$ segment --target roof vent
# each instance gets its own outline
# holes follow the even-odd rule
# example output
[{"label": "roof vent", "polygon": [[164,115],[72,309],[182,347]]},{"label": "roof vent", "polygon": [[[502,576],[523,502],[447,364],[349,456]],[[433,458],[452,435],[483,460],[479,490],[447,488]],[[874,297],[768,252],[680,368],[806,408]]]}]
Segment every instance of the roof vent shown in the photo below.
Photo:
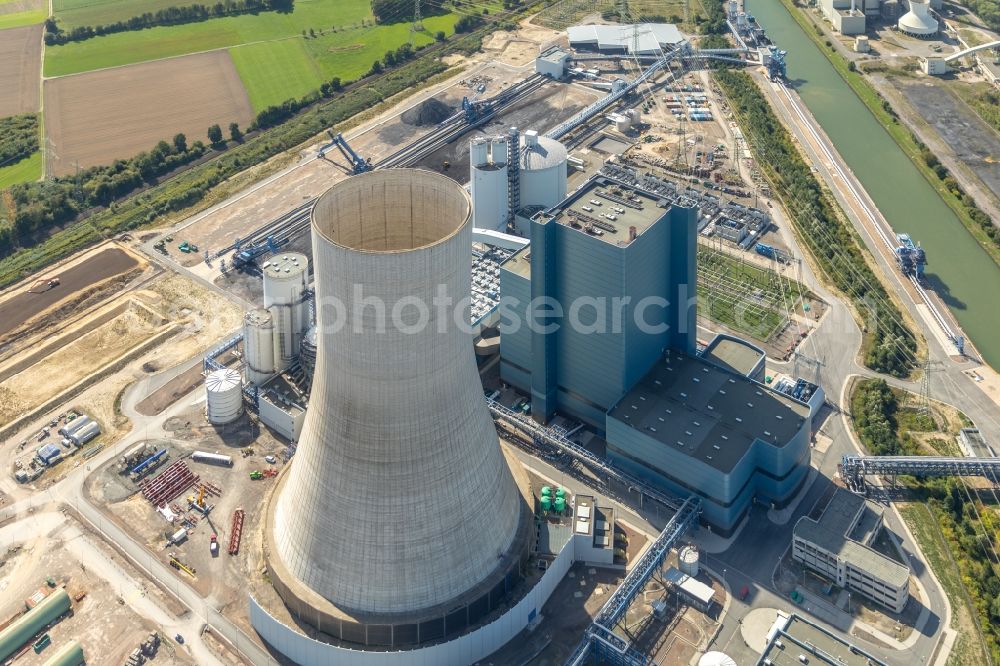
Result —
[{"label": "roof vent", "polygon": [[632,404],[634,405],[631,405],[631,409],[636,410],[637,410],[637,409],[636,405]]},{"label": "roof vent", "polygon": [[700,381],[700,379],[696,377],[692,377],[692,378],[695,383],[699,383]]},{"label": "roof vent", "polygon": [[714,406],[710,405],[708,405],[707,408],[714,411]]},{"label": "roof vent", "polygon": [[688,436],[692,436],[693,433],[690,431],[685,431],[685,434]]},{"label": "roof vent", "polygon": [[660,380],[656,379],[655,381],[654,379],[654,384],[661,387],[662,383]]},{"label": "roof vent", "polygon": [[665,409],[665,412],[668,414],[672,414],[672,410],[668,409]]},{"label": "roof vent", "polygon": [[640,400],[644,401],[647,399],[644,396],[640,395],[639,398]]},{"label": "roof vent", "polygon": [[661,422],[665,422],[665,419],[662,417],[658,417],[658,420]]},{"label": "roof vent", "polygon": [[723,440],[728,441],[728,436],[723,434],[721,437]]},{"label": "roof vent", "polygon": [[720,394],[725,395],[726,395],[726,391],[722,389],[720,389],[719,392]]},{"label": "roof vent", "polygon": [[765,429],[764,434],[766,436],[771,436],[771,432],[770,432],[766,430]]},{"label": "roof vent", "polygon": [[701,423],[697,421],[693,421],[693,425],[699,427],[700,427]]},{"label": "roof vent", "polygon": [[684,447],[685,445],[681,440],[677,440],[677,445],[681,447]]},{"label": "roof vent", "polygon": [[729,383],[735,383],[735,380],[732,378],[730,378],[728,379]]},{"label": "roof vent", "polygon": [[651,426],[649,426],[648,429],[649,430],[652,432],[656,433],[656,428]]},{"label": "roof vent", "polygon": [[740,417],[735,417],[735,421],[739,423],[742,423],[742,418]]},{"label": "roof vent", "polygon": [[776,415],[776,419],[781,420],[783,420],[783,417],[780,415]]},{"label": "roof vent", "polygon": [[681,392],[680,395],[682,398],[686,398],[688,397],[687,393],[683,392]]},{"label": "roof vent", "polygon": [[753,404],[751,402],[747,402],[747,406],[752,409],[753,408]]},{"label": "roof vent", "polygon": [[713,448],[716,450],[721,450],[721,447],[718,445],[713,445]]}]

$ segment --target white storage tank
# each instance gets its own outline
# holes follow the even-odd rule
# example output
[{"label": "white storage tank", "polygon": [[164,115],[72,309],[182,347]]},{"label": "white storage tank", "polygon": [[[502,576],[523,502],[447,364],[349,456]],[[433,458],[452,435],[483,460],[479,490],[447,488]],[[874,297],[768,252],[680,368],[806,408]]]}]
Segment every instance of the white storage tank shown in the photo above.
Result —
[{"label": "white storage tank", "polygon": [[242,413],[243,408],[242,385],[239,373],[232,369],[227,368],[214,371],[207,376],[205,382],[207,397],[207,411],[208,421],[214,425],[221,425],[229,423],[237,419]]},{"label": "white storage tank", "polygon": [[715,651],[706,652],[699,660],[698,666],[737,666],[736,662],[730,657],[723,652]]},{"label": "white storage tank", "polygon": [[689,545],[683,547],[679,553],[679,563],[678,567],[681,572],[693,578],[698,576],[699,572],[699,565],[700,557],[698,549],[693,546]]},{"label": "white storage tank", "polygon": [[508,175],[507,160],[508,144],[505,136],[491,138],[477,138],[470,143],[470,186],[473,204],[473,227],[498,231],[505,231],[508,215]]},{"label": "white storage tank", "polygon": [[523,136],[519,162],[520,170],[520,206],[554,206],[565,198],[567,190],[567,162],[568,154],[566,148],[558,141],[539,135],[537,131],[529,130]]},{"label": "white storage tank", "polygon": [[272,313],[265,309],[257,309],[246,313],[244,320],[244,352],[245,374],[247,381],[259,386],[276,373],[275,360],[274,326]]},{"label": "white storage tank", "polygon": [[298,354],[302,336],[309,323],[308,307],[305,301],[305,293],[308,282],[308,261],[304,254],[297,253],[289,253],[274,256],[262,266],[264,297],[264,307],[272,313],[274,328],[274,361],[277,371],[282,371],[294,362]]}]

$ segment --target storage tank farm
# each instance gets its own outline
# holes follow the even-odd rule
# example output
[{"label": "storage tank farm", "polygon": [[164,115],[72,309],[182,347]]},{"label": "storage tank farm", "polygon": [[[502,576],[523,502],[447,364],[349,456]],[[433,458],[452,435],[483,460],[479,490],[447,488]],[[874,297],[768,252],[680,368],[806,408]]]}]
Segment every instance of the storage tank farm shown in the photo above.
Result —
[{"label": "storage tank farm", "polygon": [[274,358],[276,371],[283,371],[294,363],[297,358],[303,334],[309,325],[309,309],[305,300],[308,283],[308,260],[305,255],[298,253],[285,253],[273,257],[262,265],[264,308],[270,311],[273,317],[274,335]]},{"label": "storage tank farm", "polygon": [[504,231],[508,220],[508,171],[507,167],[508,153],[508,143],[505,137],[475,138],[470,145],[470,179],[473,204],[473,225],[477,228]]},{"label": "storage tank farm", "polygon": [[[472,230],[470,197],[456,181],[431,171],[391,168],[362,174],[332,186],[315,204],[311,220],[317,308],[317,351],[310,403],[295,454],[269,500],[263,535],[270,580],[292,616],[339,640],[358,645],[407,648],[457,635],[502,606],[526,561],[532,525],[527,478],[518,461],[502,448],[483,396],[470,332],[459,324],[469,318]],[[441,295],[463,305],[460,312],[420,306]],[[382,302],[385,308],[355,306],[357,290],[371,303]],[[332,325],[338,316],[347,316],[342,325]],[[405,649],[398,662],[408,664]]]}]

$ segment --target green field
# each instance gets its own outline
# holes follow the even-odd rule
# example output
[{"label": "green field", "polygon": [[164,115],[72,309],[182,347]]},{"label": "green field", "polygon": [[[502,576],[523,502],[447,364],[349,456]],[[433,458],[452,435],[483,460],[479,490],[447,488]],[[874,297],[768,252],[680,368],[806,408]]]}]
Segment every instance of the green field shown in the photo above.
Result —
[{"label": "green field", "polygon": [[302,38],[292,38],[283,41],[263,42],[233,48],[229,51],[250,98],[254,111],[259,111],[269,106],[278,104],[291,97],[300,97],[317,88],[326,80],[304,46]]},{"label": "green field", "polygon": [[[431,43],[438,29],[451,36],[457,15],[449,14],[424,18],[424,32],[413,32],[408,22],[374,26],[368,0],[296,0],[294,12],[287,14],[271,12],[214,19],[202,22],[120,33],[46,48],[44,66],[45,76],[58,76],[223,48],[229,50],[256,112],[318,88],[322,82],[339,76],[344,82],[362,77],[384,53],[410,41],[415,47]],[[64,7],[100,8],[104,5],[85,4],[90,0],[59,0]],[[130,7],[160,0],[126,0]],[[303,37],[302,31],[315,31],[315,37]]]},{"label": "green field", "polygon": [[0,14],[0,30],[5,29],[39,24],[44,22],[47,17],[47,12],[44,10],[33,10],[31,11],[20,12],[5,14]]},{"label": "green field", "polygon": [[160,9],[192,3],[176,0],[53,0],[53,12],[63,29],[87,25],[93,26],[113,23],[146,13],[154,13]]},{"label": "green field", "polygon": [[26,158],[19,161],[12,165],[5,167],[0,167],[0,190],[14,184],[33,181],[41,178],[43,174],[43,161],[41,152],[37,151]]},{"label": "green field", "polygon": [[[212,19],[207,21],[118,33],[47,48],[44,68],[46,76],[58,76],[216,49],[233,47],[263,41],[276,40],[301,35],[303,30],[329,31],[335,27],[339,30],[360,29],[362,19],[371,20],[370,7],[368,0],[296,0],[294,11],[287,14],[268,12]],[[367,28],[376,31],[383,28]]]}]

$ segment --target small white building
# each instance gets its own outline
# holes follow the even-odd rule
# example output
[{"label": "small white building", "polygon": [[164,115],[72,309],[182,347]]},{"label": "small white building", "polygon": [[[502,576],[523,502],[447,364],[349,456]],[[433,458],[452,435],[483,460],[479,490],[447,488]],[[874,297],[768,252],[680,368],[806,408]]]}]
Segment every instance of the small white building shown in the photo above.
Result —
[{"label": "small white building", "polygon": [[921,58],[921,68],[923,72],[929,75],[945,75],[948,71],[948,67],[946,62],[943,58],[937,57],[929,57],[927,58]]},{"label": "small white building", "polygon": [[570,54],[558,47],[552,47],[539,55],[535,61],[535,72],[549,77],[555,79],[561,79],[565,74],[567,64],[570,58]]}]

